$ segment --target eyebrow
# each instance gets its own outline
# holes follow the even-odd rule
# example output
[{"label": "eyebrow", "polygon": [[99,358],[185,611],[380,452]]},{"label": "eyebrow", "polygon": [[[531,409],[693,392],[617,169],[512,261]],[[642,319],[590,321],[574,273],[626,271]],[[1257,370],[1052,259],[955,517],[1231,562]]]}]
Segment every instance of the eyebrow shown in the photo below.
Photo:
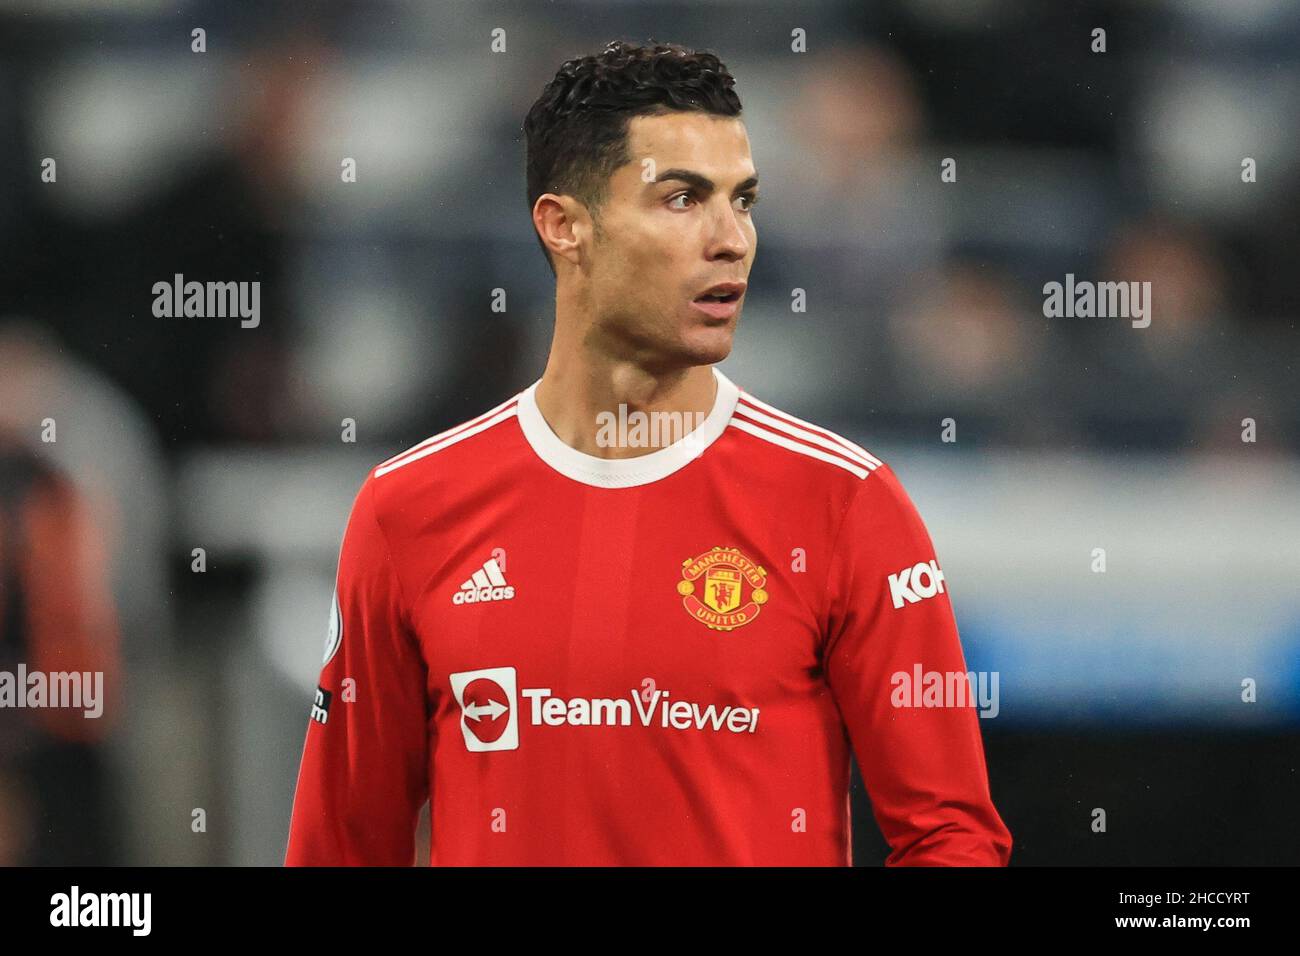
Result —
[{"label": "eyebrow", "polygon": [[[670,180],[677,180],[685,183],[703,192],[713,192],[716,188],[716,183],[707,177],[693,171],[682,168],[671,168],[660,173],[653,182],[658,183]],[[733,196],[754,189],[758,184],[758,176],[754,175],[739,183],[733,190]]]}]

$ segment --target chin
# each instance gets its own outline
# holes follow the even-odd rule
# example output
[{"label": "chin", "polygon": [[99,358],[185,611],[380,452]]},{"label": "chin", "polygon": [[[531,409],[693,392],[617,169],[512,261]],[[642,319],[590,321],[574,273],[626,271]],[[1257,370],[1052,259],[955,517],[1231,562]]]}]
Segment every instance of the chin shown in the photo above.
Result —
[{"label": "chin", "polygon": [[690,365],[710,365],[718,363],[726,359],[732,351],[735,327],[729,324],[715,329],[695,329],[682,344],[683,352],[690,357]]}]

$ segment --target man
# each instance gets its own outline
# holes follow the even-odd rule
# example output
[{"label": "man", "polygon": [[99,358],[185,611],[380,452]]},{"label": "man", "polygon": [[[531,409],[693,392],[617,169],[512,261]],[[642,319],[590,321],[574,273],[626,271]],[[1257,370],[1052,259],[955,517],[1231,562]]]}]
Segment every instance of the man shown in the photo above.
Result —
[{"label": "man", "polygon": [[733,80],[715,56],[669,45],[649,48],[612,43],[600,55],[566,62],[527,116],[528,184],[534,226],[556,276],[556,328],[541,380],[480,417],[428,439],[374,468],[359,492],[343,541],[329,641],[302,762],[287,851],[288,864],[412,864],[417,814],[430,799],[434,865],[842,865],[850,862],[850,744],[856,754],[894,864],[1004,865],[1012,842],[990,799],[977,716],[970,707],[894,707],[893,674],[966,671],[951,607],[926,529],[891,469],[858,445],[760,402],[711,367],[729,355],[754,254],[757,181]]}]

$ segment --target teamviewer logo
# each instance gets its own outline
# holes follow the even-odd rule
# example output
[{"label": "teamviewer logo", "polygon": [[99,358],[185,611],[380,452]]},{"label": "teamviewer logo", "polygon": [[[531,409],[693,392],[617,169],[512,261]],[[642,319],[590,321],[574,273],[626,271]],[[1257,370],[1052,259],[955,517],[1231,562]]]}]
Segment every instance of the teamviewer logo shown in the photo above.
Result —
[{"label": "teamviewer logo", "polygon": [[450,674],[449,678],[454,696],[461,708],[461,726],[468,752],[481,752],[518,749],[517,692],[517,675],[514,667],[499,667]]}]

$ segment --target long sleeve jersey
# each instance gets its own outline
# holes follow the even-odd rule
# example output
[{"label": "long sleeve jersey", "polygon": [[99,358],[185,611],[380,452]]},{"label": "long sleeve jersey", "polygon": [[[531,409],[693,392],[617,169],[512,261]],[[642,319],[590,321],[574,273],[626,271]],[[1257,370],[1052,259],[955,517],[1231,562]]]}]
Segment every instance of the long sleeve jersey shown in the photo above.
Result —
[{"label": "long sleeve jersey", "polygon": [[[342,542],[325,658],[307,728],[285,859],[288,865],[411,865],[418,813],[429,800],[433,865],[844,865],[852,862],[849,810],[850,756],[855,754],[893,865],[1006,865],[1012,840],[990,797],[978,716],[971,703],[928,690],[970,686],[946,581],[923,521],[891,468],[860,446],[757,400],[715,369],[715,406],[684,438],[635,457],[607,459],[581,453],[555,436],[535,403],[536,383],[484,415],[432,437],[371,469],[356,497]],[[632,444],[679,421],[621,412],[601,422],[607,440]]]}]

